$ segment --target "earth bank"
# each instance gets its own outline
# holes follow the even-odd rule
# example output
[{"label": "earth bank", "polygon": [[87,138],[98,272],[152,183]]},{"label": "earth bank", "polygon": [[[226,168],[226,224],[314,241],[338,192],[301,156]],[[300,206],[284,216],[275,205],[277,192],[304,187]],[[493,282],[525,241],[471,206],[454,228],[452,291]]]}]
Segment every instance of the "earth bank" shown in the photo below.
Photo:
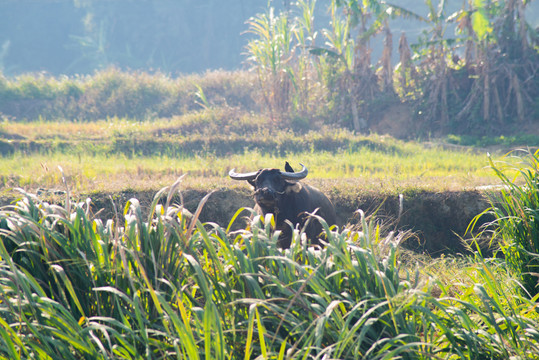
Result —
[{"label": "earth bank", "polygon": [[[474,217],[489,207],[486,195],[482,191],[471,190],[469,191],[412,191],[404,193],[402,199],[402,212],[399,218],[399,195],[383,195],[378,193],[340,194],[338,192],[328,193],[335,206],[340,226],[358,224],[359,216],[355,211],[361,208],[367,216],[373,215],[388,230],[410,230],[413,234],[405,243],[406,248],[436,256],[446,253],[461,253],[467,251],[461,240],[471,237],[465,231]],[[246,188],[223,188],[215,190],[210,196],[203,208],[199,219],[203,222],[213,222],[226,227],[238,209],[242,207],[250,207],[254,205],[250,190]],[[100,219],[114,218],[114,204],[119,214],[122,214],[127,201],[132,198],[138,199],[144,212],[147,212],[155,195],[153,191],[124,191],[115,193],[94,193],[89,196],[92,200],[92,210]],[[189,211],[194,212],[208,191],[191,189],[183,189],[180,196],[174,198],[174,203],[182,203]],[[245,225],[244,219],[237,219],[233,227],[238,228]],[[491,219],[484,215],[477,224],[481,224]],[[250,214],[243,212],[243,218]]]}]

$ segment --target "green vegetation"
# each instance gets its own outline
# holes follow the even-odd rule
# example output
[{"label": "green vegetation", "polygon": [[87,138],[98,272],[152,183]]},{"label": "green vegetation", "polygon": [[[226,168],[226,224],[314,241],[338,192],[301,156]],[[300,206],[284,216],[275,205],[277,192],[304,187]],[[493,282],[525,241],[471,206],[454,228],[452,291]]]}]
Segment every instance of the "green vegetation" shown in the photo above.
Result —
[{"label": "green vegetation", "polygon": [[538,180],[539,172],[539,151],[533,152],[529,150],[520,152],[515,151],[512,155],[520,161],[504,162],[500,161],[495,163],[490,159],[491,167],[502,182],[502,188],[490,195],[491,208],[487,209],[485,213],[493,216],[495,220],[491,223],[486,224],[484,231],[493,231],[492,240],[496,242],[508,265],[518,276],[523,292],[531,298],[539,293],[538,280],[537,275],[539,267],[539,184]]},{"label": "green vegetation", "polygon": [[502,148],[517,148],[523,144],[535,144],[539,143],[539,136],[536,134],[522,134],[518,135],[502,135],[497,137],[491,136],[450,135],[448,135],[446,139],[448,143],[466,146],[481,147],[485,148],[486,147],[498,146]]},{"label": "green vegetation", "polygon": [[[380,109],[405,102],[414,109],[415,119],[424,131],[439,134],[455,133],[464,134],[500,133],[516,124],[524,125],[531,120],[536,120],[539,91],[539,83],[535,74],[539,57],[536,31],[531,29],[524,16],[527,2],[522,0],[502,1],[463,1],[460,9],[450,15],[447,1],[425,1],[422,9],[414,11],[383,1],[332,0],[329,6],[329,21],[321,32],[323,39],[317,41],[313,28],[315,0],[306,0],[295,3],[291,10],[275,15],[272,8],[249,21],[250,31],[256,35],[249,43],[248,50],[272,118],[279,113],[279,119],[305,116],[305,112],[337,116],[337,123],[359,131],[374,127],[380,119]],[[393,39],[389,21],[397,18],[404,20],[411,19],[422,22],[427,29],[411,49],[404,33],[400,36],[398,49],[400,62],[394,69],[392,61]],[[373,62],[371,42],[376,36],[383,37],[384,48],[380,60]],[[455,28],[455,36],[449,34],[448,28]]]},{"label": "green vegetation", "polygon": [[[447,1],[425,1],[422,11],[415,12],[383,1],[330,1],[328,12],[330,21],[317,32],[314,25],[317,1],[305,0],[292,3],[290,10],[278,13],[272,8],[246,21],[252,38],[247,47],[249,72],[216,72],[172,78],[161,73],[123,72],[115,68],[98,71],[93,76],[51,77],[44,75],[23,75],[13,78],[0,77],[0,107],[3,119],[33,121],[44,120],[91,121],[117,117],[141,120],[180,116],[202,109],[225,109],[232,112],[264,114],[277,127],[307,130],[317,128],[320,123],[362,132],[386,130],[380,124],[403,126],[407,138],[442,136],[449,134],[482,136],[487,135],[518,135],[532,129],[539,112],[539,77],[534,76],[539,58],[536,32],[524,17],[527,1],[464,1],[461,9],[449,15]],[[425,31],[416,44],[409,45],[405,33],[399,40],[399,64],[392,66],[393,37],[390,26],[395,19],[402,21],[414,20],[424,23]],[[375,39],[385,43],[381,59],[371,60],[372,45]],[[406,123],[392,115],[396,108],[405,110]],[[453,37],[448,33],[451,28],[456,29]]]},{"label": "green vegetation", "polygon": [[[472,150],[446,149],[441,146],[416,142],[403,142],[387,136],[357,135],[345,129],[332,129],[322,124],[317,131],[302,131],[282,130],[272,127],[271,121],[259,116],[218,109],[208,109],[186,115],[140,122],[124,119],[89,122],[61,122],[56,121],[24,122],[5,121],[0,127],[5,139],[1,144],[4,156],[0,158],[0,179],[4,188],[23,187],[27,189],[63,187],[57,167],[62,166],[76,193],[100,190],[121,190],[126,187],[157,190],[184,173],[190,173],[187,182],[212,185],[226,181],[228,171],[233,167],[245,172],[266,166],[282,168],[285,160],[306,164],[310,171],[309,179],[360,179],[364,187],[388,191],[398,191],[407,186],[445,190],[489,184],[497,179],[486,167],[487,162],[484,154]],[[385,189],[379,189],[383,181]]]},{"label": "green vegetation", "polygon": [[202,88],[206,97],[214,106],[229,107],[241,107],[253,110],[258,110],[252,98],[256,93],[249,84],[251,76],[247,73],[218,71],[200,75],[187,75],[175,79],[160,73],[149,74],[142,72],[123,72],[115,67],[96,72],[93,76],[55,77],[38,74],[26,74],[11,78],[0,76],[0,107],[3,119],[14,119],[18,121],[42,121],[64,119],[68,121],[86,122],[116,117],[136,119],[149,119],[179,115],[202,108],[197,95],[197,89]]},{"label": "green vegetation", "polygon": [[[425,266],[414,265],[422,258],[398,250],[404,234],[388,233],[374,221],[362,220],[357,228],[340,229],[324,227],[330,243],[322,250],[305,247],[301,231],[295,231],[291,250],[278,250],[270,218],[255,217],[248,228],[236,232],[212,223],[202,224],[196,219],[207,198],[202,200],[194,214],[190,214],[179,204],[171,204],[181,180],[157,193],[148,216],[143,216],[137,199],[130,199],[121,215],[107,221],[93,220],[88,214],[88,204],[67,202],[64,206],[52,205],[26,193],[14,206],[3,208],[0,214],[0,255],[2,260],[0,282],[0,357],[13,359],[53,357],[66,359],[157,358],[172,357],[180,359],[238,358],[317,359],[324,356],[343,359],[391,359],[398,357],[409,359],[446,358],[534,358],[539,350],[538,318],[535,310],[537,298],[521,297],[517,282],[502,260],[485,260],[479,257],[460,260],[442,258]],[[241,208],[232,221],[243,213]]]},{"label": "green vegetation", "polygon": [[[129,358],[228,359],[396,359],[534,359],[539,352],[539,329],[537,279],[537,152],[523,158],[505,158],[511,167],[499,168],[495,152],[488,170],[485,155],[460,145],[508,146],[536,141],[535,137],[484,138],[485,133],[517,124],[523,132],[526,119],[536,112],[538,81],[534,76],[538,57],[536,39],[521,14],[527,1],[466,1],[459,12],[447,17],[443,0],[438,9],[428,0],[428,19],[382,1],[331,1],[329,26],[321,31],[326,43],[315,42],[313,21],[315,1],[298,1],[290,12],[276,14],[272,9],[247,21],[253,38],[248,47],[252,72],[218,72],[174,78],[157,73],[122,72],[112,67],[89,76],[55,78],[43,75],[25,75],[12,79],[0,76],[0,186],[3,193],[22,186],[22,199],[0,210],[0,358],[18,359],[35,358],[95,359]],[[229,168],[247,172],[261,167],[282,167],[285,160],[309,166],[309,181],[323,183],[322,190],[349,200],[365,189],[413,195],[419,187],[445,191],[501,182],[506,187],[491,199],[491,228],[505,259],[484,259],[479,252],[468,257],[431,259],[404,251],[400,246],[409,234],[389,230],[380,219],[362,216],[358,225],[329,228],[320,217],[329,242],[322,250],[306,247],[301,229],[295,230],[291,250],[278,250],[271,217],[253,216],[246,227],[236,224],[253,210],[240,208],[228,225],[199,221],[207,196],[191,214],[177,195],[181,186],[210,190],[235,184],[226,178]],[[148,210],[134,197],[105,220],[93,215],[89,200],[78,203],[71,200],[91,191],[159,188],[175,182],[157,193]],[[379,124],[394,105],[408,108],[414,131],[407,136],[449,134],[450,144],[396,140],[390,136],[360,135]],[[399,42],[401,65],[391,68],[391,16],[419,18],[431,27],[417,46],[410,48],[404,35]],[[371,64],[369,39],[383,33],[386,47],[379,67]],[[39,187],[68,190],[54,203],[29,192]],[[457,39],[447,39],[443,34],[450,22],[458,25]],[[455,57],[456,46],[464,46],[464,59]]]}]

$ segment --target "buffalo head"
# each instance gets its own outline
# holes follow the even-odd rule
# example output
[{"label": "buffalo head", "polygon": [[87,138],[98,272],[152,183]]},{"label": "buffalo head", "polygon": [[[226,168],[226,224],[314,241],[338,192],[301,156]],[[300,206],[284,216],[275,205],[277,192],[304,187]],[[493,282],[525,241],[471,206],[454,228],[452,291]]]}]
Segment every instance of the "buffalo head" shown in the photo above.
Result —
[{"label": "buffalo head", "polygon": [[[255,172],[243,173],[236,173],[234,169],[230,170],[229,175],[232,179],[248,181],[254,187],[255,209],[259,214],[264,215],[271,213],[275,215],[276,228],[282,232],[278,245],[283,248],[289,248],[291,241],[292,231],[287,221],[293,224],[303,226],[307,217],[305,213],[311,213],[315,211],[327,221],[329,225],[335,224],[336,217],[334,208],[330,200],[316,188],[299,182],[308,175],[308,169],[301,163],[302,169],[296,173],[287,162],[284,171],[277,169],[261,169]],[[322,229],[320,223],[315,225],[309,224],[305,232],[312,243],[316,243]]]},{"label": "buffalo head", "polygon": [[235,180],[246,180],[252,185],[255,191],[254,196],[257,204],[265,213],[269,212],[277,214],[279,205],[283,203],[283,198],[292,191],[298,192],[301,188],[301,184],[297,182],[306,177],[308,173],[308,169],[301,163],[302,170],[298,172],[294,172],[288,163],[285,168],[292,171],[283,171],[276,169],[262,169],[255,172],[237,174],[233,169],[229,172],[229,176]]}]

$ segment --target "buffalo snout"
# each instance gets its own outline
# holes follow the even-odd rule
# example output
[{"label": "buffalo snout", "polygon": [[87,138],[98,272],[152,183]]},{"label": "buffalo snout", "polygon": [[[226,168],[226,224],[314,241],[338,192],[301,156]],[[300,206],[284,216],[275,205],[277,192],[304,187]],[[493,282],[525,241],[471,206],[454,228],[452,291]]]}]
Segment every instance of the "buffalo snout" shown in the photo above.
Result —
[{"label": "buffalo snout", "polygon": [[277,200],[277,193],[274,189],[268,188],[260,188],[255,191],[255,200],[259,205],[263,205],[264,207],[273,206],[276,204]]},{"label": "buffalo snout", "polygon": [[276,193],[273,189],[269,188],[260,188],[262,189],[257,189],[255,192],[255,197],[257,198],[271,200],[276,198]]}]

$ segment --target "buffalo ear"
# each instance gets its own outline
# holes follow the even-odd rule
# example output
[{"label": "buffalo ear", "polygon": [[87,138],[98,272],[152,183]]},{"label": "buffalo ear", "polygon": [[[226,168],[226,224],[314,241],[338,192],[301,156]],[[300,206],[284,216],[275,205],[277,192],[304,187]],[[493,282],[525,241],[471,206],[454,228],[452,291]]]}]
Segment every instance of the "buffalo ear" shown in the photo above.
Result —
[{"label": "buffalo ear", "polygon": [[247,180],[248,182],[251,186],[256,187],[255,184],[255,180],[253,179],[249,179],[251,180]]},{"label": "buffalo ear", "polygon": [[293,173],[295,172],[288,162],[287,160],[285,163],[285,171],[288,172]]}]

